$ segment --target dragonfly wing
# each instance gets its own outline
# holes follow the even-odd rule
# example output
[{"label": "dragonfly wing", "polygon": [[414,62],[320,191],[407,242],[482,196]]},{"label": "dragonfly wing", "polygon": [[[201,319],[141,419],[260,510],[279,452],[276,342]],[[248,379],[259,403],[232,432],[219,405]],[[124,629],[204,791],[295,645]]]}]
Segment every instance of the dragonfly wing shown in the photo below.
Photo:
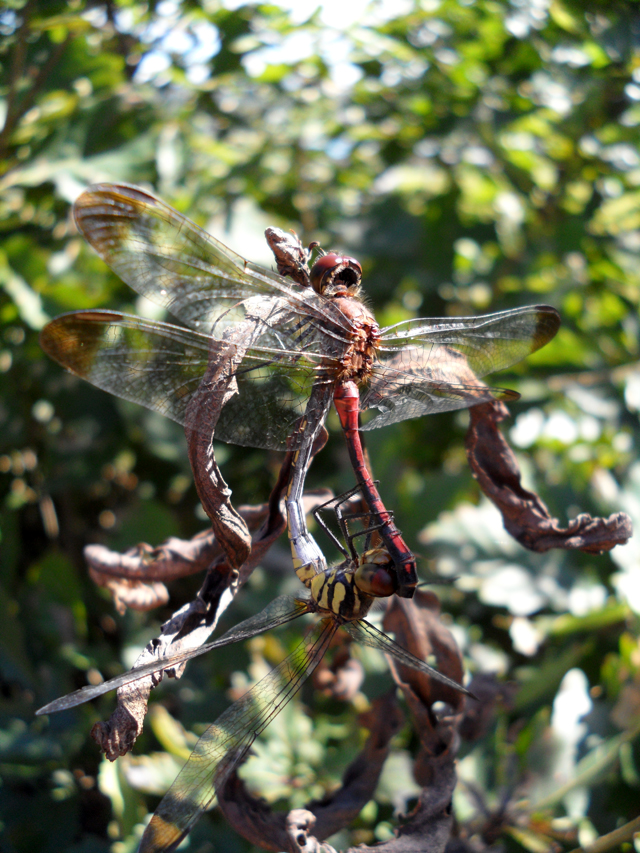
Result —
[{"label": "dragonfly wing", "polygon": [[308,422],[324,423],[333,395],[333,382],[317,361],[301,354],[290,353],[280,356],[252,348],[245,353],[238,368],[233,374],[233,390],[238,391],[224,403],[214,436],[221,440],[246,446],[271,448],[276,450],[295,449],[307,440],[307,434],[298,428],[303,415]]},{"label": "dragonfly wing", "polygon": [[[226,359],[234,360],[234,371],[230,380],[226,375],[228,398],[221,410],[215,433],[220,440],[248,446],[285,450],[287,438],[305,408],[314,383],[319,380],[319,358],[297,352],[238,346],[184,328],[110,311],[83,311],[64,315],[50,322],[41,332],[40,344],[49,355],[72,372],[104,390],[167,416],[182,424],[188,421],[188,408],[195,395],[221,394],[209,374]],[[190,428],[198,429],[200,424],[189,421]]]},{"label": "dragonfly wing", "polygon": [[[330,312],[330,318],[325,317],[325,300],[308,288],[302,288],[282,276],[250,263],[159,199],[139,188],[130,185],[100,184],[91,187],[80,196],[74,206],[74,214],[79,230],[106,263],[134,290],[166,308],[184,323],[204,333],[220,338],[226,328],[245,318],[252,305],[260,304],[262,313],[280,312],[280,335],[288,335],[299,324],[322,319],[330,328],[348,330],[351,326],[341,312]],[[286,320],[281,314],[286,309]]]},{"label": "dragonfly wing", "polygon": [[547,343],[557,332],[560,320],[558,313],[550,306],[533,306],[481,317],[453,319],[421,319],[409,321],[383,330],[378,363],[374,369],[370,385],[361,398],[361,409],[376,408],[381,412],[364,426],[365,430],[427,414],[472,406],[491,399],[517,399],[515,392],[488,387],[480,378],[489,373],[507,368]]},{"label": "dragonfly wing", "polygon": [[446,357],[437,351],[443,346],[463,356],[471,371],[478,377],[506,369],[542,347],[554,337],[560,325],[560,316],[554,308],[544,305],[524,307],[479,317],[418,319],[403,322],[382,330],[380,354],[394,360],[394,367],[401,368],[399,346],[406,353],[407,365],[414,362],[416,351],[424,350],[424,355],[419,359],[427,365],[431,357],[442,360]]},{"label": "dragonfly wing", "polygon": [[[439,365],[433,358],[428,367],[416,365],[411,371],[397,370],[390,363],[384,368],[375,368],[369,388],[361,397],[361,410],[375,408],[379,412],[360,428],[365,431],[408,419],[441,412],[467,408],[493,399],[516,400],[520,396],[517,392],[489,386],[474,376],[461,355],[451,350]],[[445,353],[445,347],[439,347],[440,354]]]},{"label": "dragonfly wing", "polygon": [[291,699],[320,662],[338,626],[335,621],[319,623],[308,639],[246,694],[223,713],[202,735],[189,759],[158,807],[142,838],[139,853],[167,853],[175,848],[188,833],[201,814],[210,807],[215,797],[216,788],[220,788],[243,758],[256,738]]},{"label": "dragonfly wing", "polygon": [[285,595],[277,598],[258,614],[242,622],[216,640],[193,649],[187,649],[176,654],[157,659],[128,671],[98,685],[86,686],[49,703],[36,711],[36,715],[50,714],[77,706],[113,690],[137,681],[147,675],[169,669],[212,650],[247,639],[291,621],[308,612],[308,605],[303,599]]},{"label": "dragonfly wing", "polygon": [[402,663],[426,674],[435,680],[457,691],[472,696],[472,694],[461,685],[444,675],[415,656],[394,641],[384,633],[380,631],[365,619],[346,623],[341,626],[355,639],[362,644],[376,649],[392,656]]}]

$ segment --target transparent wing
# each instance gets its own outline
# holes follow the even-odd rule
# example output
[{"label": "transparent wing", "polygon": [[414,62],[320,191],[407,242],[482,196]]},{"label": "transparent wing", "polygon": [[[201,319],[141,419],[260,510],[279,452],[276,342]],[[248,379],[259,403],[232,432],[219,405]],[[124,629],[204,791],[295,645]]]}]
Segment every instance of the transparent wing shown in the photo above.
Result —
[{"label": "transparent wing", "polygon": [[49,703],[36,711],[36,715],[50,714],[77,706],[113,690],[136,681],[145,676],[163,670],[172,668],[179,664],[218,648],[247,639],[291,621],[308,612],[308,603],[301,598],[285,595],[277,598],[258,614],[242,622],[214,641],[176,654],[160,658],[121,674],[99,685],[86,686]]},{"label": "transparent wing", "polygon": [[558,331],[560,319],[556,310],[548,306],[532,306],[480,317],[453,319],[421,319],[404,322],[383,330],[379,357],[369,387],[361,396],[361,409],[376,408],[381,412],[362,428],[368,430],[406,419],[436,412],[468,407],[495,398],[501,399],[518,398],[514,392],[489,387],[479,379],[490,373],[505,369],[546,344]]},{"label": "transparent wing", "polygon": [[142,838],[139,853],[157,853],[174,850],[201,815],[213,803],[216,789],[222,786],[233,770],[246,754],[256,738],[291,699],[320,662],[338,626],[335,621],[322,622],[316,626],[308,639],[246,694],[223,713],[203,734],[187,762],[158,807]]},{"label": "transparent wing", "polygon": [[560,323],[560,316],[554,308],[544,305],[535,305],[478,317],[417,319],[400,323],[382,330],[381,353],[389,353],[390,359],[395,356],[399,347],[411,357],[412,350],[425,350],[425,364],[433,352],[443,345],[464,356],[471,370],[479,377],[507,368],[548,343],[557,333]]},{"label": "transparent wing", "polygon": [[435,680],[467,695],[474,696],[461,685],[444,675],[415,656],[394,641],[384,633],[380,631],[367,621],[363,620],[348,622],[342,625],[343,629],[349,633],[354,639],[363,644],[377,649],[392,656],[402,663],[426,674]]},{"label": "transparent wing", "polygon": [[[392,360],[383,368],[376,368],[369,387],[361,396],[360,406],[362,411],[373,408],[379,412],[360,428],[365,431],[408,419],[441,412],[465,408],[494,399],[515,400],[521,395],[514,391],[488,386],[473,374],[463,355],[445,346],[438,346],[427,361],[424,351],[414,352],[415,362],[410,369],[396,369]],[[407,361],[406,354],[401,353],[396,360],[402,364]]]},{"label": "transparent wing", "polygon": [[[234,360],[232,379],[225,378],[226,396],[215,431],[216,438],[231,443],[264,448],[285,449],[287,438],[294,430],[297,419],[303,414],[314,383],[327,381],[319,362],[328,365],[332,360],[304,352],[240,346],[226,341],[219,341],[185,328],[109,311],[84,311],[63,315],[51,322],[41,331],[40,342],[45,352],[67,369],[102,389],[165,415],[182,424],[188,421],[188,408],[195,395],[220,395],[220,387],[215,384],[215,370],[226,360]],[[198,430],[200,425],[189,419],[189,426]]]},{"label": "transparent wing", "polygon": [[[79,230],[100,256],[131,288],[166,308],[188,326],[220,339],[226,328],[244,319],[258,304],[262,312],[279,314],[277,334],[281,340],[297,333],[296,328],[300,322],[313,325],[318,336],[340,336],[352,326],[335,306],[327,312],[327,300],[279,275],[250,263],[156,197],[134,186],[123,184],[99,184],[91,187],[80,196],[74,206],[74,214]],[[264,340],[262,345],[278,345]]]}]

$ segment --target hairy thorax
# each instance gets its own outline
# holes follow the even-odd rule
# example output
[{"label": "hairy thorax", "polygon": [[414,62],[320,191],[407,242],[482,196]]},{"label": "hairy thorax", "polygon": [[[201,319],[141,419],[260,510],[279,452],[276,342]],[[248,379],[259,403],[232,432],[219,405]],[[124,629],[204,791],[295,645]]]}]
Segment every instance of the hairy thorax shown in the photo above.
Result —
[{"label": "hairy thorax", "polygon": [[380,344],[380,330],[378,324],[369,310],[359,299],[346,295],[340,295],[335,298],[335,304],[343,315],[349,319],[351,326],[351,342],[341,360],[341,368],[336,378],[341,382],[352,380],[359,384],[366,380],[371,374],[377,350]]}]

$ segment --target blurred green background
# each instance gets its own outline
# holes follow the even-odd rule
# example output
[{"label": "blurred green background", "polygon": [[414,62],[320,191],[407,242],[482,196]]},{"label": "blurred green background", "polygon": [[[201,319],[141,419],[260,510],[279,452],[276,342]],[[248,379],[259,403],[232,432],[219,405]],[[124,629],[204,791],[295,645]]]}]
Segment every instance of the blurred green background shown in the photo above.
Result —
[{"label": "blurred green background", "polygon": [[[526,477],[563,524],[581,511],[603,516],[622,509],[640,522],[639,424],[640,74],[640,3],[590,0],[396,0],[392,2],[280,2],[246,5],[236,0],[7,1],[0,12],[0,372],[0,791],[1,849],[10,853],[134,851],[145,818],[176,773],[195,738],[243,687],[294,647],[297,627],[191,664],[184,679],[155,691],[152,715],[131,759],[103,763],[88,730],[114,707],[114,697],[49,718],[33,717],[40,705],[99,676],[110,677],[129,664],[170,613],[193,596],[202,578],[173,583],[170,606],[151,614],[116,614],[107,594],[89,581],[81,549],[94,541],[118,550],[176,535],[190,537],[205,526],[192,481],[181,427],[71,378],[39,351],[38,331],[48,319],[70,309],[106,307],[160,316],[117,279],[79,238],[69,217],[70,204],[89,182],[128,181],[151,188],[245,257],[270,264],[262,233],[269,223],[356,255],[363,262],[365,289],[381,326],[416,316],[470,315],[545,301],[562,312],[563,328],[551,344],[497,382],[522,392],[505,427]],[[420,560],[421,573],[459,579],[436,587],[471,672],[490,671],[520,687],[480,744],[463,747],[455,806],[462,833],[477,845],[543,853],[588,843],[639,815],[640,567],[637,540],[607,555],[528,553],[505,535],[498,512],[482,498],[465,462],[463,443],[468,414],[453,412],[368,433],[368,444],[382,493]],[[307,691],[267,730],[245,772],[262,793],[285,807],[299,806],[335,783],[363,736],[353,710]],[[417,791],[409,770],[416,737],[404,728],[378,792],[351,830],[332,840],[337,847],[389,838],[395,808],[404,809]],[[217,453],[237,503],[261,503],[271,490],[281,457],[220,444]],[[295,586],[284,541],[252,579],[224,620],[226,628]],[[354,481],[334,418],[332,440],[311,468],[308,483],[343,491]],[[199,823],[186,850],[250,851],[214,810]],[[385,662],[364,654],[368,698],[390,687]]]}]

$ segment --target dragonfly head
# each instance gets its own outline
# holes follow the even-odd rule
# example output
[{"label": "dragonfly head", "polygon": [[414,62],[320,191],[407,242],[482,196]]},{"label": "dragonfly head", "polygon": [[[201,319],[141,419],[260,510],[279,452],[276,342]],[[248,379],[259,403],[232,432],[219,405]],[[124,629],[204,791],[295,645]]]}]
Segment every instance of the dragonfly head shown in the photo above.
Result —
[{"label": "dragonfly head", "polygon": [[387,550],[383,548],[375,548],[364,553],[361,558],[361,562],[354,574],[354,581],[360,591],[373,597],[389,597],[398,589],[397,577],[393,567],[393,563]]},{"label": "dragonfly head", "polygon": [[319,258],[313,266],[310,273],[311,285],[316,292],[331,297],[343,295],[357,295],[360,287],[362,272],[362,268],[359,262],[352,258],[332,253],[328,253]]}]

